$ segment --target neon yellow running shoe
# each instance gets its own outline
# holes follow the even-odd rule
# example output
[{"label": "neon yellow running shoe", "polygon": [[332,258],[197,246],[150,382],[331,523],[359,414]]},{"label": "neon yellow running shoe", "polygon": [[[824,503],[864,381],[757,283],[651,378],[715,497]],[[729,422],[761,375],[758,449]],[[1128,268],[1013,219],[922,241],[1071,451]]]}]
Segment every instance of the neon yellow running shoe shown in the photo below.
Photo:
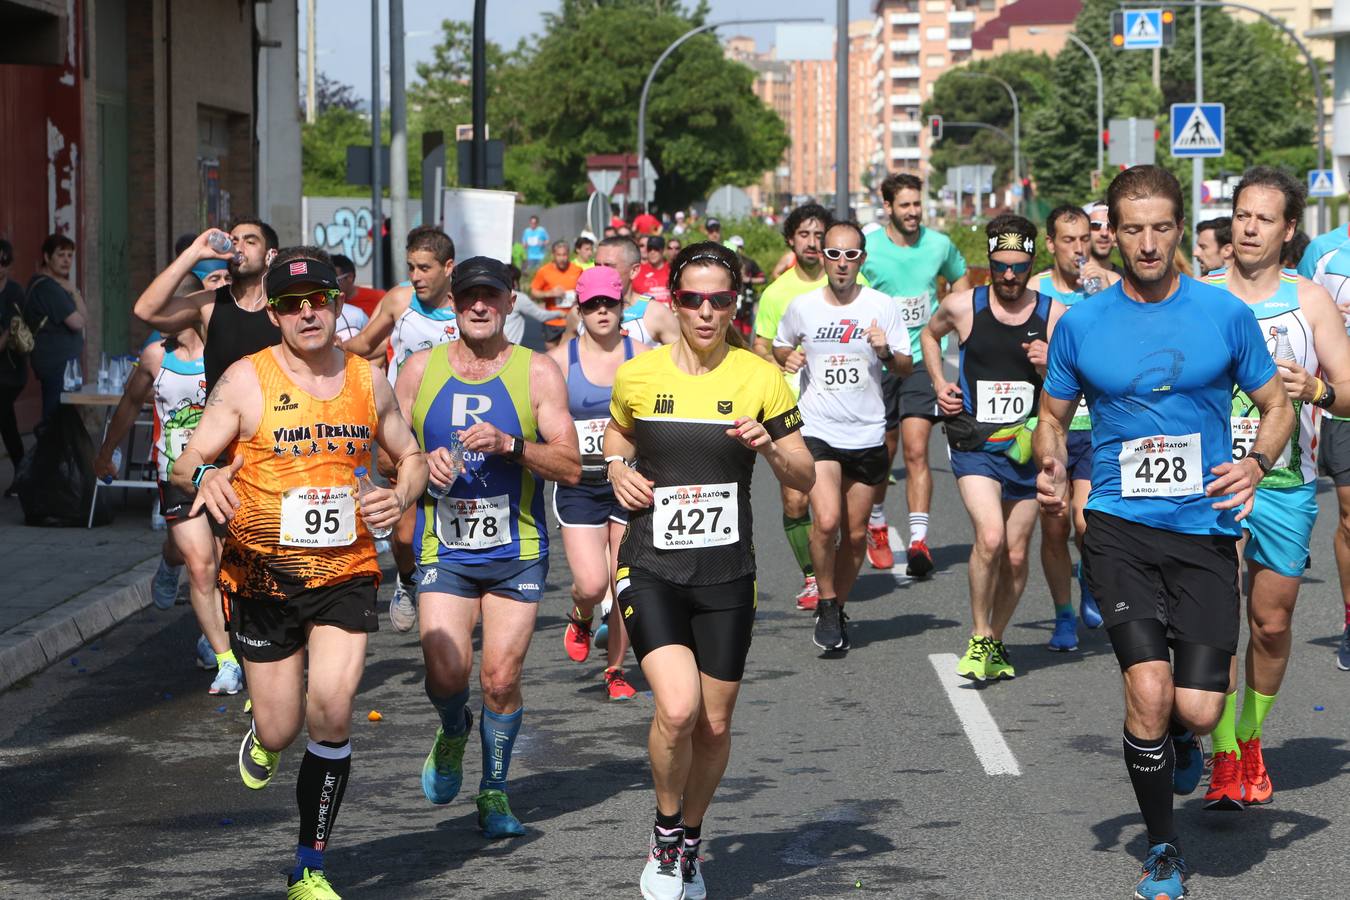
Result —
[{"label": "neon yellow running shoe", "polygon": [[992,640],[990,651],[986,657],[985,670],[986,679],[993,681],[1014,679],[1016,675],[1015,669],[1011,663],[1004,643],[999,640]]},{"label": "neon yellow running shoe", "polygon": [[471,730],[472,715],[465,709],[466,723],[463,732],[457,736],[447,737],[442,728],[438,727],[432,748],[424,762],[421,777],[421,784],[425,795],[430,802],[437,805],[448,804],[457,796],[462,786],[463,774],[463,758]]},{"label": "neon yellow running shoe", "polygon": [[331,887],[322,870],[313,870],[306,868],[303,872],[302,877],[290,885],[287,892],[287,900],[341,900],[340,895]]},{"label": "neon yellow running shoe", "polygon": [[986,677],[986,661],[992,650],[992,642],[989,638],[981,636],[972,636],[969,641],[967,650],[964,656],[958,661],[957,674],[962,677],[977,681],[984,681]]},{"label": "neon yellow running shoe", "polygon": [[280,753],[267,750],[257,743],[251,727],[240,746],[239,759],[239,770],[243,783],[250,789],[259,790],[267,786],[276,771]]},{"label": "neon yellow running shoe", "polygon": [[525,835],[525,829],[510,809],[507,796],[502,790],[487,789],[480,792],[475,799],[478,811],[478,824],[484,835],[491,839]]}]

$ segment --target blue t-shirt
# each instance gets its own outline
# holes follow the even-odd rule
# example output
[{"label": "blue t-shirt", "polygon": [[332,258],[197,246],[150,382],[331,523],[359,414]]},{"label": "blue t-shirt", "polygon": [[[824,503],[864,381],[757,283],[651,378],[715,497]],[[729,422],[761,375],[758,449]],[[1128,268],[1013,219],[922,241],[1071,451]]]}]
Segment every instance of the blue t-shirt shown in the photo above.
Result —
[{"label": "blue t-shirt", "polygon": [[1246,304],[1227,292],[1182,275],[1178,291],[1160,303],[1141,303],[1126,297],[1121,282],[1071,307],[1060,319],[1051,339],[1044,390],[1058,399],[1071,400],[1083,392],[1091,414],[1093,451],[1092,486],[1086,507],[1159,529],[1181,533],[1239,535],[1236,510],[1214,510],[1211,505],[1223,498],[1205,496],[1203,487],[1216,479],[1211,469],[1232,459],[1230,412],[1233,385],[1251,393],[1277,374],[1255,316]]},{"label": "blue t-shirt", "polygon": [[1297,266],[1298,273],[1306,278],[1312,279],[1320,259],[1327,254],[1337,249],[1350,238],[1350,224],[1344,225],[1318,236],[1311,241],[1306,249]]},{"label": "blue t-shirt", "polygon": [[549,233],[541,226],[533,228],[525,228],[522,234],[522,239],[526,249],[526,259],[531,262],[544,260],[549,243]]}]

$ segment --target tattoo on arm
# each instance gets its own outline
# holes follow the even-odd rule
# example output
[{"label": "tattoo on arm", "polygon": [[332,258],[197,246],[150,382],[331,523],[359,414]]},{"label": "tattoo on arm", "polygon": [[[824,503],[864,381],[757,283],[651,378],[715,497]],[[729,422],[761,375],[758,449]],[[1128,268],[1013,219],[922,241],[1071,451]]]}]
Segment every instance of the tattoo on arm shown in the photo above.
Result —
[{"label": "tattoo on arm", "polygon": [[214,386],[207,400],[206,406],[214,406],[219,405],[224,402],[223,397],[223,389],[229,382],[228,374],[222,374]]}]

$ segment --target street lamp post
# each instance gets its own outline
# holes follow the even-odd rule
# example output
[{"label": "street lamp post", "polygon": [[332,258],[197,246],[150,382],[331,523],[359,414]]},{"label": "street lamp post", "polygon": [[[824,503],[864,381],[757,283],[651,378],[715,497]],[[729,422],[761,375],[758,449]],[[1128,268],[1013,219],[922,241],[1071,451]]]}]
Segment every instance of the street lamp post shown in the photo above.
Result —
[{"label": "street lamp post", "polygon": [[1016,93],[1010,84],[1005,80],[997,76],[984,72],[964,70],[954,70],[951,74],[961,77],[980,78],[994,81],[1001,85],[1008,93],[1013,107],[1013,129],[1012,138],[1014,159],[1013,164],[1014,182],[1019,193],[1015,195],[1017,199],[1017,208],[1021,211],[1024,206],[1024,190],[1021,183],[1020,140],[1020,109]]},{"label": "street lamp post", "polygon": [[640,95],[638,117],[637,140],[637,157],[639,192],[639,199],[645,212],[647,203],[646,188],[642,167],[645,156],[646,132],[645,120],[648,95],[657,72],[666,59],[685,42],[700,33],[728,25],[743,24],[822,22],[820,18],[755,18],[753,19],[734,19],[708,23],[690,30],[675,40],[658,56],[646,78]]}]

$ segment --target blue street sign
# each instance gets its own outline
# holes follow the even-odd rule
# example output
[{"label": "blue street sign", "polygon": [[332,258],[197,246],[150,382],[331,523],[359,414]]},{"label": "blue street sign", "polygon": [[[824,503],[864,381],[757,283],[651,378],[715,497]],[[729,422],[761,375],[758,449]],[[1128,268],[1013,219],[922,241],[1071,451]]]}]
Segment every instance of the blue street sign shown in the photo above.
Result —
[{"label": "blue street sign", "polygon": [[1307,176],[1308,184],[1308,196],[1312,198],[1325,198],[1334,197],[1335,187],[1334,171],[1330,169],[1315,169],[1309,171]]},{"label": "blue street sign", "polygon": [[1174,157],[1216,157],[1224,155],[1224,103],[1179,103],[1171,105],[1171,152]]},{"label": "blue street sign", "polygon": [[1158,49],[1163,47],[1162,20],[1162,9],[1148,9],[1124,10],[1123,49]]}]

